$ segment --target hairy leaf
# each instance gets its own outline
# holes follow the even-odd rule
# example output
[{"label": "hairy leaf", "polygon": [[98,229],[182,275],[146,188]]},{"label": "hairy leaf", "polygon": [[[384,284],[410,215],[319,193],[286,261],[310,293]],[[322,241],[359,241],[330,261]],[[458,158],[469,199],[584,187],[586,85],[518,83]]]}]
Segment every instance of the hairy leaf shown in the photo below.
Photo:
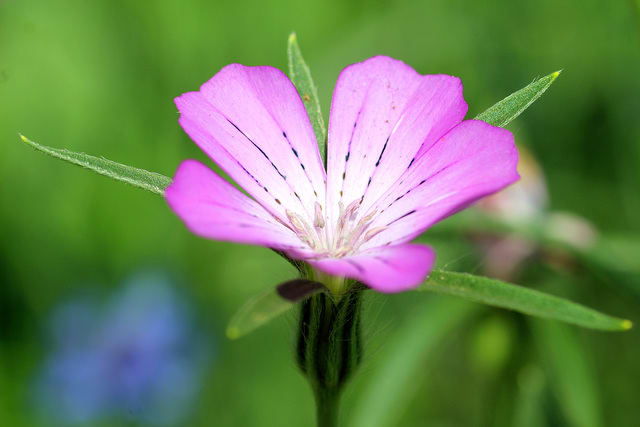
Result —
[{"label": "hairy leaf", "polygon": [[561,71],[557,71],[537,80],[508,96],[477,116],[476,119],[484,121],[494,126],[503,127],[518,116],[525,110],[544,93],[559,75]]},{"label": "hairy leaf", "polygon": [[166,176],[153,172],[115,162],[101,157],[97,157],[64,149],[53,148],[42,145],[30,140],[23,135],[20,135],[22,141],[36,149],[51,156],[68,162],[91,170],[107,177],[121,181],[157,194],[164,195],[164,191],[171,183],[172,179]]},{"label": "hairy leaf", "polygon": [[417,290],[432,291],[437,293],[461,297],[465,299],[493,306],[509,309],[530,315],[562,321],[588,328],[613,331],[630,329],[632,325],[631,321],[606,315],[594,310],[568,300],[527,288],[511,284],[498,280],[463,273],[459,273],[440,270],[434,270],[423,284]]},{"label": "hairy leaf", "polygon": [[309,68],[305,62],[298,44],[296,34],[291,32],[288,41],[288,53],[289,75],[303,101],[312,124],[317,141],[319,150],[325,165],[326,165],[326,155],[327,133],[321,110],[317,89],[313,81]]}]

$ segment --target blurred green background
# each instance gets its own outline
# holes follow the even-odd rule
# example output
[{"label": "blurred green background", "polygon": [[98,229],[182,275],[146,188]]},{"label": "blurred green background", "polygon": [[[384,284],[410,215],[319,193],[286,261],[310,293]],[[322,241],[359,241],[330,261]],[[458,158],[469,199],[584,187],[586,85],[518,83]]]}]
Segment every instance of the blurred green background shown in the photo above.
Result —
[{"label": "blurred green background", "polygon": [[[0,424],[13,426],[56,425],[34,405],[32,387],[47,353],[46,328],[53,308],[90,286],[105,296],[142,267],[162,270],[175,277],[217,355],[202,376],[201,388],[193,408],[178,425],[200,426],[312,426],[313,398],[292,360],[295,318],[293,313],[234,343],[224,337],[225,322],[249,296],[292,277],[295,271],[270,250],[202,240],[190,234],[161,198],[45,157],[19,142],[18,131],[43,144],[81,151],[170,175],[182,159],[193,157],[209,163],[178,126],[173,97],[196,88],[229,62],[286,68],[286,39],[294,29],[319,89],[326,117],[334,81],[343,66],[380,53],[402,59],[422,73],[447,73],[462,77],[470,118],[535,78],[563,68],[564,72],[544,96],[509,127],[538,160],[547,178],[551,210],[571,211],[587,219],[602,237],[597,250],[585,257],[545,250],[531,255],[511,279],[640,323],[640,56],[640,20],[636,1],[375,1],[102,1],[0,0],[0,364]],[[633,426],[640,420],[640,331],[604,333],[544,322],[443,297],[409,294],[389,296],[366,294],[366,361],[344,396],[342,415],[346,426]],[[423,238],[437,248],[439,266],[485,274],[483,245],[446,223]],[[97,420],[95,425],[135,424],[134,420]]]}]

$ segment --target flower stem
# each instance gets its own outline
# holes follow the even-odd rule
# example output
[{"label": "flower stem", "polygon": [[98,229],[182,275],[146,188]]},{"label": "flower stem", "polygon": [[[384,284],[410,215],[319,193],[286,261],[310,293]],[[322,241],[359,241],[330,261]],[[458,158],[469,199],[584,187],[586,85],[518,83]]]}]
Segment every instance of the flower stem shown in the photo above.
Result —
[{"label": "flower stem", "polygon": [[338,414],[340,397],[340,393],[336,390],[328,390],[317,390],[315,394],[317,422],[317,427],[338,427]]}]

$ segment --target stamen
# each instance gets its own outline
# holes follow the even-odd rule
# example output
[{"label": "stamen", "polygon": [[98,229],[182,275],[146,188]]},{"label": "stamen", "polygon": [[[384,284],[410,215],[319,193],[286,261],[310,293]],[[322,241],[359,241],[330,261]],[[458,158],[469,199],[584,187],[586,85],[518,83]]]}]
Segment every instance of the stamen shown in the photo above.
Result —
[{"label": "stamen", "polygon": [[349,246],[342,246],[341,248],[336,251],[334,255],[335,257],[340,258],[346,255],[350,252],[352,248]]},{"label": "stamen", "polygon": [[314,232],[305,220],[297,214],[287,209],[285,212],[290,222],[291,226],[296,234],[302,241],[306,243],[314,250],[315,250],[322,246],[321,242],[318,238],[315,232]]},{"label": "stamen", "polygon": [[366,222],[367,222],[371,221],[376,214],[377,214],[377,210],[373,210],[363,218],[362,217],[361,221]]},{"label": "stamen", "polygon": [[288,218],[291,225],[296,233],[297,234],[304,233],[305,230],[304,221],[299,215],[287,209],[285,212]]},{"label": "stamen", "polygon": [[285,210],[289,223],[284,225],[289,228],[320,257],[332,257],[341,258],[352,254],[357,251],[360,246],[387,228],[386,225],[368,229],[378,210],[372,210],[356,222],[360,205],[360,199],[356,199],[345,207],[342,201],[338,202],[339,215],[335,229],[330,231],[330,227],[326,227],[327,221],[323,213],[323,209],[319,202],[315,202],[313,223],[308,222],[305,218],[290,210]]},{"label": "stamen", "polygon": [[359,200],[357,199],[353,201],[347,206],[345,213],[349,220],[352,221],[355,219],[358,207],[359,207]]},{"label": "stamen", "polygon": [[338,201],[339,211],[339,215],[336,233],[337,235],[341,235],[344,228],[346,221],[346,219],[344,205],[341,201],[339,203]]},{"label": "stamen", "polygon": [[318,228],[322,228],[325,226],[325,222],[324,217],[322,211],[322,206],[317,202],[315,202],[315,210],[314,227]]},{"label": "stamen", "polygon": [[371,229],[366,232],[363,238],[363,243],[367,242],[368,241],[375,236],[389,227],[385,226],[380,226]]}]

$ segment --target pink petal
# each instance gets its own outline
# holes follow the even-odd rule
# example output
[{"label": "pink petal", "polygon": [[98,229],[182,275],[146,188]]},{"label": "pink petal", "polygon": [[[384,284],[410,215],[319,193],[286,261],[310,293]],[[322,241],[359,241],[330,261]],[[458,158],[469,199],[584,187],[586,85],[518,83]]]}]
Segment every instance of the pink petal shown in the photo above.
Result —
[{"label": "pink petal", "polygon": [[328,149],[327,205],[329,209],[330,224],[334,224],[338,215],[338,201],[346,206],[362,197],[361,214],[391,186],[410,164],[422,146],[429,147],[445,133],[463,119],[467,106],[462,96],[462,86],[459,79],[444,75],[420,75],[404,63],[387,57],[375,57],[366,61],[352,65],[344,69],[339,78],[334,91],[329,124]]},{"label": "pink petal", "polygon": [[395,244],[408,241],[420,234],[434,223],[464,208],[478,199],[493,193],[516,181],[519,177],[517,171],[518,153],[511,133],[507,130],[492,126],[482,121],[470,120],[459,124],[429,149],[409,168],[392,188],[378,200],[373,208],[379,213],[370,227],[387,226],[387,228],[362,246],[363,249],[391,243]]},{"label": "pink petal", "polygon": [[303,250],[304,246],[293,232],[275,220],[266,210],[202,164],[194,160],[186,160],[179,166],[172,184],[166,189],[165,196],[171,208],[193,233],[205,238],[265,246],[285,250]]},{"label": "pink petal", "polygon": [[356,279],[378,291],[388,293],[404,291],[418,286],[432,269],[435,258],[435,252],[428,246],[413,244],[403,244],[392,246],[379,247],[358,254],[342,258],[330,258],[314,261],[308,261],[312,266],[328,274]]},{"label": "pink petal", "polygon": [[225,67],[201,87],[199,92],[185,93],[174,100],[181,114],[180,124],[190,136],[214,161],[263,206],[281,219],[286,220],[285,208],[297,213],[313,222],[316,201],[323,207],[325,200],[325,174],[312,128],[303,104],[294,86],[282,72],[272,67],[246,67],[236,63]]}]

